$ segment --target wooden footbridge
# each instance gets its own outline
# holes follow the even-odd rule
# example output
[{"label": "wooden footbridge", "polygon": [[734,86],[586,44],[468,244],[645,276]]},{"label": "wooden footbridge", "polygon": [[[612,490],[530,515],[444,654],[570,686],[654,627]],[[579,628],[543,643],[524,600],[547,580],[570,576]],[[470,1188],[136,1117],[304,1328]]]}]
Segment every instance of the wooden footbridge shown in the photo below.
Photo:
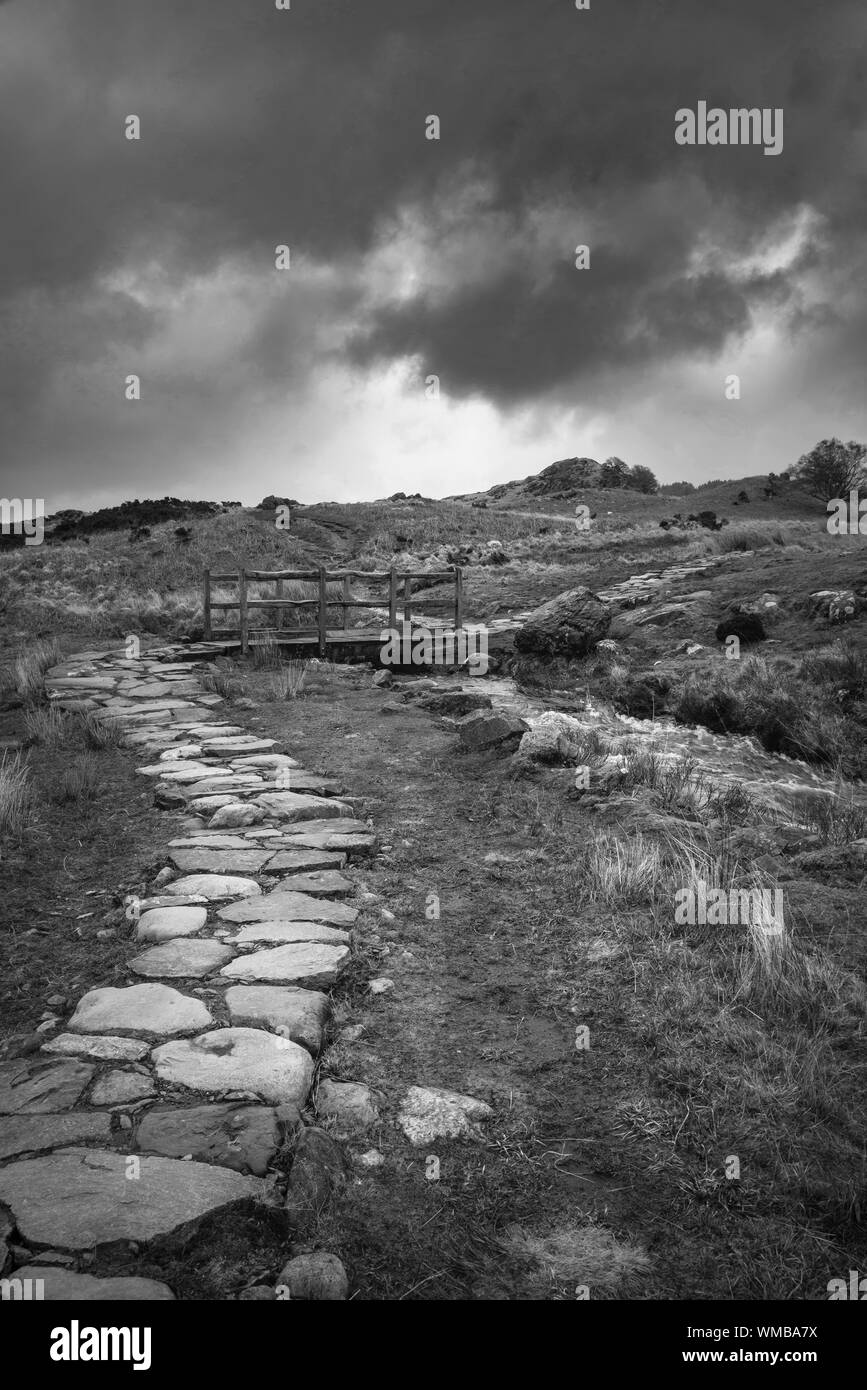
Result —
[{"label": "wooden footbridge", "polygon": [[[203,612],[205,641],[226,639],[226,644],[246,655],[251,647],[268,641],[309,654],[311,647],[320,658],[336,647],[380,648],[383,628],[398,631],[406,624],[412,629],[413,615],[424,609],[451,610],[450,619],[432,615],[415,625],[445,631],[460,631],[464,626],[462,572],[459,566],[442,572],[328,570],[320,569],[267,571],[241,568],[225,574],[204,570]],[[442,597],[425,599],[413,594],[413,583],[423,579],[426,585],[448,583],[453,585],[453,601]],[[355,628],[346,626],[351,609],[381,610],[383,619],[374,626]],[[236,628],[213,624],[216,611],[222,614],[238,612]],[[384,586],[381,596],[353,597],[353,582],[368,591],[378,585]],[[329,610],[339,609],[343,626],[329,626]],[[253,620],[258,613],[273,616],[275,622],[258,625]],[[286,593],[286,583],[305,586],[301,595]],[[216,585],[223,591],[230,585],[234,593],[214,598]],[[261,597],[261,587],[274,585],[273,596]],[[296,615],[296,626],[286,624],[287,612]],[[307,623],[297,623],[298,611],[309,617]]]}]

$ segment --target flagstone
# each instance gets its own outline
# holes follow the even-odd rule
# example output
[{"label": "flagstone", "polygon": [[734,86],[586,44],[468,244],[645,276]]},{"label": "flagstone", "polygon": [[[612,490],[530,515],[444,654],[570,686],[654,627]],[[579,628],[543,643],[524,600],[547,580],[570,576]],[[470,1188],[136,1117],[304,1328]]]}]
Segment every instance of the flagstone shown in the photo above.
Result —
[{"label": "flagstone", "polygon": [[312,942],[301,942],[257,951],[237,958],[221,969],[221,975],[226,978],[251,982],[300,983],[312,988],[329,987],[336,982],[349,960],[350,954],[348,947]]},{"label": "flagstone", "polygon": [[153,1097],[157,1092],[150,1076],[137,1072],[116,1070],[99,1077],[95,1083],[91,1093],[91,1103],[98,1106],[125,1105]]},{"label": "flagstone", "polygon": [[275,1111],[268,1106],[225,1104],[149,1110],[139,1126],[136,1146],[138,1150],[176,1158],[191,1158],[196,1161],[213,1163],[241,1172],[248,1171],[263,1177],[281,1142],[281,1131]]},{"label": "flagstone", "polygon": [[143,1155],[139,1160],[139,1180],[129,1182],[127,1155],[106,1150],[77,1148],[42,1157],[20,1160],[0,1169],[0,1200],[11,1208],[24,1241],[65,1249],[89,1249],[106,1242],[122,1240],[147,1241],[231,1203],[264,1195],[262,1180],[237,1174],[228,1168]]},{"label": "flagstone", "polygon": [[162,908],[149,911],[141,915],[137,924],[136,939],[143,942],[157,942],[190,936],[202,929],[207,921],[207,909],[199,906],[179,906]]},{"label": "flagstone", "polygon": [[299,1044],[316,1056],[321,1048],[324,1028],[330,1012],[330,1003],[327,995],[316,990],[287,986],[263,985],[233,985],[226,990],[225,999],[232,1025],[264,1027]]},{"label": "flagstone", "polygon": [[[279,891],[289,890],[326,895],[344,895],[354,891],[354,883],[334,869],[316,869],[307,873],[298,873],[282,881]],[[279,850],[268,862],[267,867],[268,872],[278,868],[286,868],[285,864],[281,864],[284,852]]]},{"label": "flagstone", "polygon": [[81,1056],[94,1061],[137,1061],[147,1053],[149,1044],[138,1040],[118,1036],[104,1035],[91,1037],[64,1032],[42,1046],[41,1051],[52,1055]]},{"label": "flagstone", "polygon": [[216,1094],[239,1090],[252,1092],[271,1104],[293,1103],[300,1106],[304,1103],[313,1078],[313,1062],[307,1051],[288,1039],[257,1029],[233,1026],[212,1031],[191,1039],[175,1040],[155,1048],[152,1055],[157,1074],[163,1081],[208,1093]]},{"label": "flagstone", "polygon": [[358,915],[358,910],[344,904],[318,898],[298,891],[286,890],[282,886],[252,902],[237,902],[218,910],[218,917],[225,921],[242,923],[276,920],[322,922],[340,926],[352,926]]},{"label": "flagstone", "polygon": [[71,1108],[79,1099],[94,1075],[94,1068],[86,1063],[78,1060],[65,1060],[57,1061],[37,1056],[30,1056],[0,1063],[0,1114],[43,1113]]},{"label": "flagstone", "polygon": [[269,814],[278,818],[295,822],[313,820],[314,818],[327,819],[351,816],[351,808],[347,803],[322,797],[289,791],[279,791],[262,794],[255,799]]},{"label": "flagstone", "polygon": [[23,1115],[0,1118],[0,1160],[27,1153],[34,1153],[97,1139],[103,1143],[110,1143],[111,1125],[108,1114],[83,1111],[75,1111],[62,1114],[54,1113]]},{"label": "flagstone", "polygon": [[226,937],[225,940],[235,946],[246,946],[256,943],[280,944],[307,941],[317,941],[332,944],[349,944],[350,936],[346,931],[319,923],[299,921],[273,920],[246,924],[236,935]]},{"label": "flagstone", "polygon": [[202,978],[230,960],[233,953],[230,948],[210,939],[181,938],[164,941],[129,961],[129,968],[136,974],[157,978]]},{"label": "flagstone", "polygon": [[41,1300],[71,1302],[100,1301],[174,1301],[174,1295],[166,1284],[152,1279],[136,1276],[102,1278],[54,1266],[33,1264],[17,1269],[13,1277],[23,1280],[41,1281]]},{"label": "flagstone", "polygon": [[234,897],[247,897],[261,895],[262,889],[254,880],[241,876],[201,873],[197,873],[181,877],[167,887],[170,894],[200,894],[210,901]]},{"label": "flagstone", "polygon": [[187,872],[204,872],[212,874],[254,873],[260,871],[270,857],[270,851],[248,847],[241,849],[213,849],[205,847],[177,848],[171,850],[169,856],[171,862],[180,870]]},{"label": "flagstone", "polygon": [[200,1000],[184,995],[172,987],[157,983],[144,983],[121,988],[103,987],[89,992],[80,1000],[68,1025],[69,1030],[87,1033],[134,1034],[162,1037],[199,1031],[213,1022],[210,1012]]}]

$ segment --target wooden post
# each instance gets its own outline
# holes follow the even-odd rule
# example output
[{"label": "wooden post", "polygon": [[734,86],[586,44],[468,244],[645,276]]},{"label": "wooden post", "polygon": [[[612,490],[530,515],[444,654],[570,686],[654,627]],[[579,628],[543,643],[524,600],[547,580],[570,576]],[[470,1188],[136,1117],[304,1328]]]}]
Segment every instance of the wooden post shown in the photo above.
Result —
[{"label": "wooden post", "polygon": [[[284,596],[284,581],[281,577],[276,580],[276,596],[280,601]],[[278,630],[284,626],[285,609],[282,607],[278,607],[277,612],[277,619],[276,626]]]},{"label": "wooden post", "polygon": [[397,585],[397,577],[395,569],[391,568],[389,572],[389,627],[392,632],[396,632]]},{"label": "wooden post", "polygon": [[326,572],[325,567],[319,567],[319,596],[318,619],[319,635],[318,645],[320,658],[324,658],[326,654],[327,636],[327,595]]},{"label": "wooden post", "polygon": [[462,582],[462,571],[461,567],[456,567],[455,572],[455,612],[454,623],[456,632],[460,630],[463,625],[463,605]]},{"label": "wooden post", "polygon": [[407,575],[404,580],[404,590],[403,617],[404,623],[408,625],[411,633],[411,603],[412,581],[411,576]]},{"label": "wooden post", "polygon": [[209,568],[205,568],[204,572],[203,591],[203,618],[204,640],[210,641],[212,636],[211,611],[211,573]]},{"label": "wooden post", "polygon": [[241,655],[245,657],[248,653],[248,620],[247,597],[247,584],[246,571],[242,566],[239,570],[238,584],[239,588],[239,614]]},{"label": "wooden post", "polygon": [[344,602],[343,611],[343,621],[342,626],[345,631],[347,628],[347,622],[348,612],[347,605],[351,598],[351,593],[350,578],[348,574],[343,578],[343,598]]}]

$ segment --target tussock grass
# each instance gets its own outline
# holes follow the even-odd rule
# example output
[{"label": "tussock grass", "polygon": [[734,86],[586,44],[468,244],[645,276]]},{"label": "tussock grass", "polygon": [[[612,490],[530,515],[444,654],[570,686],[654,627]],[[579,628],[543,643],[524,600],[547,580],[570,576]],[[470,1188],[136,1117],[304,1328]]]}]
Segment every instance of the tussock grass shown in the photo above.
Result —
[{"label": "tussock grass", "polygon": [[100,784],[99,764],[91,754],[85,754],[62,772],[52,798],[58,804],[72,803],[83,809],[96,800],[99,794]]},{"label": "tussock grass", "polygon": [[45,671],[62,660],[62,653],[58,642],[54,639],[37,641],[24,649],[16,658],[13,667],[16,691],[26,700],[35,700],[43,691]]},{"label": "tussock grass", "polygon": [[271,674],[266,693],[266,698],[278,702],[297,699],[301,697],[310,668],[309,662],[292,658]]},{"label": "tussock grass", "polygon": [[78,721],[85,747],[92,750],[100,750],[119,747],[124,743],[123,726],[121,722],[102,712],[88,710],[79,714]]},{"label": "tussock grass", "polygon": [[576,867],[583,894],[591,901],[625,908],[649,904],[658,893],[666,873],[664,856],[659,844],[639,833],[626,839],[614,833],[596,831],[582,848]]},{"label": "tussock grass", "polygon": [[32,792],[27,764],[20,753],[10,754],[5,752],[0,762],[0,835],[17,834],[27,825],[32,811]]},{"label": "tussock grass", "polygon": [[219,669],[202,674],[200,680],[202,688],[211,693],[217,694],[229,702],[241,695],[244,687],[242,681],[236,676],[228,672]]},{"label": "tussock grass", "polygon": [[24,729],[27,743],[38,744],[46,748],[56,748],[63,745],[69,737],[69,719],[55,703],[50,705],[30,708],[24,714]]}]

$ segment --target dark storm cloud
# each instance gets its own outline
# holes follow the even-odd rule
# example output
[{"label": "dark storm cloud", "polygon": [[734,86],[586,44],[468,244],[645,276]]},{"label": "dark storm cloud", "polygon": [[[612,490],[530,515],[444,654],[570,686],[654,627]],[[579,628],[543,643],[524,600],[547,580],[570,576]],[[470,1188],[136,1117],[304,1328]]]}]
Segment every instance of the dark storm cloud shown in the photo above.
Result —
[{"label": "dark storm cloud", "polygon": [[[809,0],[594,0],[586,13],[565,0],[299,0],[284,14],[265,0],[0,0],[0,147],[6,213],[0,225],[1,308],[6,310],[0,367],[19,453],[28,447],[28,410],[43,412],[54,381],[73,362],[111,360],[157,336],[170,310],[141,305],[121,280],[153,266],[163,288],[177,295],[230,260],[273,277],[273,247],[286,240],[296,256],[333,273],[320,302],[311,294],[286,307],[275,296],[239,346],[238,358],[268,386],[286,385],[344,344],[352,365],[414,353],[459,396],[480,392],[502,405],[655,360],[716,351],[770,303],[801,327],[820,309],[800,306],[795,268],[746,272],[692,263],[699,243],[721,239],[731,256],[745,254],[755,236],[806,202],[824,216],[823,251],[839,272],[855,260],[867,195],[857,170],[864,149],[865,24],[860,0],[821,5]],[[543,275],[536,245],[514,249],[495,274],[456,276],[453,288],[421,282],[398,303],[364,293],[362,267],[402,208],[415,207],[435,220],[465,177],[486,181],[486,207],[520,238],[538,208],[566,209],[562,241]],[[685,149],[674,144],[674,112],[703,98],[712,104],[785,108],[785,152],[768,159],[757,149]],[[570,249],[581,240],[583,210],[617,206],[616,224],[597,219],[591,272],[573,270]],[[169,373],[192,395],[213,393],[192,355],[185,373]],[[633,225],[654,187],[668,190],[644,237]],[[443,253],[452,241],[460,272],[460,220],[443,226]],[[133,112],[143,121],[139,144],[123,139],[123,119]],[[441,141],[424,141],[424,118],[433,112],[442,119]],[[322,315],[350,327],[324,342]]]}]

